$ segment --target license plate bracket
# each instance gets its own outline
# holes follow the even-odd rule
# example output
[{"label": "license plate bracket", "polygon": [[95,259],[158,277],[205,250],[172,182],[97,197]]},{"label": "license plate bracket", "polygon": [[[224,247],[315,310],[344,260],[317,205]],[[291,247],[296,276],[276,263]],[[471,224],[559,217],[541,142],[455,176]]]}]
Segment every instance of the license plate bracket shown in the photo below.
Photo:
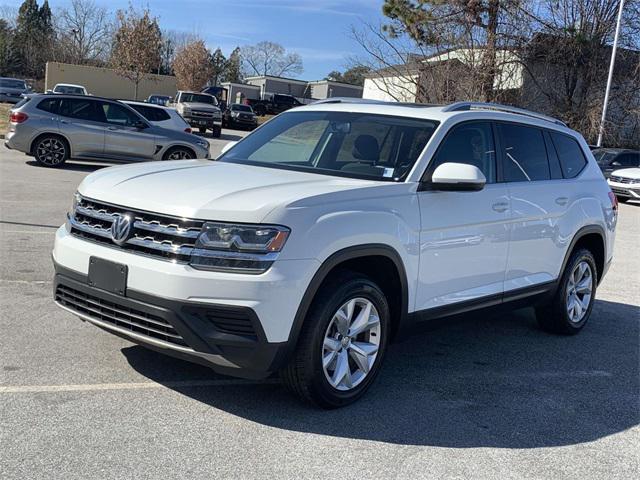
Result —
[{"label": "license plate bracket", "polygon": [[88,281],[88,285],[94,287],[119,295],[125,296],[126,292],[128,272],[128,268],[126,265],[113,262],[97,257],[91,256],[89,262]]}]

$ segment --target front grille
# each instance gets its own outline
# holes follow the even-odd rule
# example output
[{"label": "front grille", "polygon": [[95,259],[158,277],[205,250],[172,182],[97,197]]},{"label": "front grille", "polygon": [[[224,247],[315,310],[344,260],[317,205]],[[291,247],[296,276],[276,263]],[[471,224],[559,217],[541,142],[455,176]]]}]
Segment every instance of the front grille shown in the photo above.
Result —
[{"label": "front grille", "polygon": [[638,180],[630,178],[617,176],[611,176],[610,179],[611,181],[616,183],[627,184],[640,183],[640,180]]},{"label": "front grille", "polygon": [[160,317],[93,296],[64,285],[58,285],[55,295],[56,301],[75,312],[80,313],[95,319],[156,339],[184,347],[188,347],[182,338],[170,324]]},{"label": "front grille", "polygon": [[[204,222],[196,220],[177,218],[107,204],[81,197],[73,214],[70,218],[71,232],[75,236],[117,248],[182,263],[188,262]],[[128,213],[135,218],[132,231],[129,238],[124,245],[118,246],[113,242],[110,229],[115,218]]]},{"label": "front grille", "polygon": [[195,117],[212,118],[216,115],[215,114],[214,112],[199,110],[191,110],[191,115]]}]

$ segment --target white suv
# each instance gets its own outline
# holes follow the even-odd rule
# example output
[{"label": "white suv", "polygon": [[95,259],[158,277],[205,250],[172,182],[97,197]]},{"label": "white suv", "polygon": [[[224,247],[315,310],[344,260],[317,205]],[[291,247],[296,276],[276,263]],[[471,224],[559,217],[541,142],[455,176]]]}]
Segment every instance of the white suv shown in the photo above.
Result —
[{"label": "white suv", "polygon": [[206,364],[225,374],[259,379],[279,370],[287,386],[304,399],[326,408],[346,405],[362,395],[378,375],[387,346],[416,323],[501,304],[534,306],[543,329],[564,334],[576,334],[589,319],[597,287],[611,263],[618,205],[583,138],[557,120],[526,111],[490,104],[459,103],[443,107],[331,100],[282,113],[227,150],[217,161],[185,161],[130,165],[100,170],[87,177],[79,187],[67,223],[57,231],[53,256],[56,272],[53,292],[58,305],[105,330],[164,353]]}]

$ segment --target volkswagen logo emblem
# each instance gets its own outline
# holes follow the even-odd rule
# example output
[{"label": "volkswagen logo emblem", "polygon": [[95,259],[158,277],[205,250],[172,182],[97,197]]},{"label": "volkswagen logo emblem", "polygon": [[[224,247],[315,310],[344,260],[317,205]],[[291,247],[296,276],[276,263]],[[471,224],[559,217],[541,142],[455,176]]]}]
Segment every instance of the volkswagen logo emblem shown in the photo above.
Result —
[{"label": "volkswagen logo emblem", "polygon": [[116,217],[111,226],[111,233],[112,241],[116,244],[120,246],[124,245],[130,237],[132,232],[133,227],[134,219],[133,215],[128,213]]}]

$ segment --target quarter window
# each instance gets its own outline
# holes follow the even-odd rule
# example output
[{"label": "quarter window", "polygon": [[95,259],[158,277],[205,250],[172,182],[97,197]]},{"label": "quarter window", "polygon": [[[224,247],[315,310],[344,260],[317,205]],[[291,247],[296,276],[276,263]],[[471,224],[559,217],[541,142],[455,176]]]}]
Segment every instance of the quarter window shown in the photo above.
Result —
[{"label": "quarter window", "polygon": [[551,178],[548,160],[542,131],[537,128],[513,124],[501,123],[497,125],[501,141],[504,181],[509,182],[519,182],[549,180]]},{"label": "quarter window", "polygon": [[59,99],[57,98],[50,98],[43,100],[38,104],[37,108],[44,111],[51,113],[57,113],[58,109]]},{"label": "quarter window", "polygon": [[454,126],[443,141],[431,163],[429,169],[432,173],[440,165],[444,163],[459,163],[473,165],[482,171],[488,183],[496,183],[496,162],[494,140],[491,125],[487,122],[470,122]]},{"label": "quarter window", "polygon": [[550,132],[551,136],[557,152],[563,172],[565,178],[574,178],[580,173],[586,164],[586,159],[578,143],[572,138],[566,135],[561,134],[554,132]]},{"label": "quarter window", "polygon": [[170,118],[169,114],[163,109],[146,106],[131,104],[129,106],[145,117],[148,120],[154,122],[169,120]]}]

